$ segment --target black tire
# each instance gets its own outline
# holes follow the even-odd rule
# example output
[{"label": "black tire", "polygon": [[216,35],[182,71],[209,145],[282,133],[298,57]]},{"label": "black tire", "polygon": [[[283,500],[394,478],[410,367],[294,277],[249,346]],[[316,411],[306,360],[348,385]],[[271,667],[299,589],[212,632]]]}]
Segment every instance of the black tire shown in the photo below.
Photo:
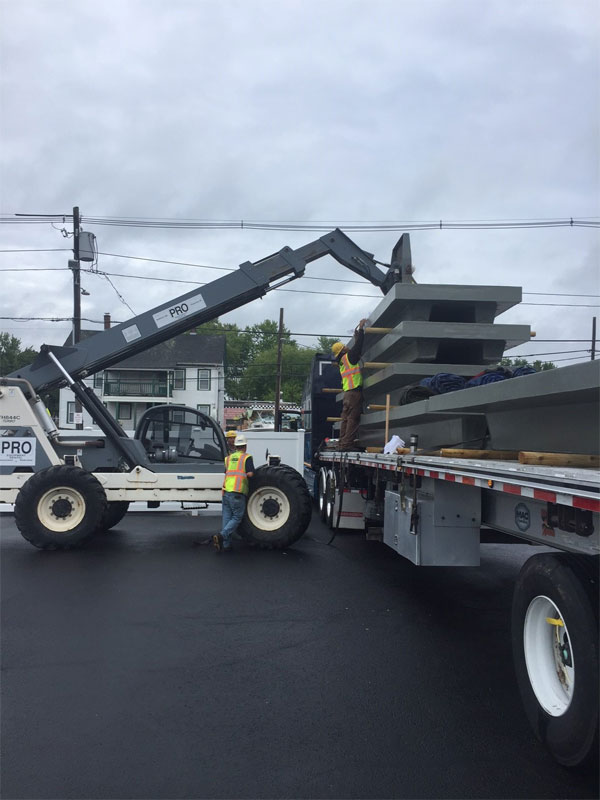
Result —
[{"label": "black tire", "polygon": [[[525,710],[536,735],[546,746],[558,762],[569,767],[579,767],[598,763],[598,732],[599,674],[597,613],[598,603],[598,585],[597,560],[590,556],[585,564],[582,560],[564,553],[535,555],[527,561],[520,572],[514,592],[512,614],[512,644],[517,679]],[[596,570],[589,568],[595,562]]]},{"label": "black tire", "polygon": [[302,536],[309,524],[312,512],[311,498],[303,478],[295,469],[264,466],[257,469],[250,481],[250,491],[245,515],[239,530],[240,535],[248,542],[263,548],[278,549],[288,547]]},{"label": "black tire", "polygon": [[15,522],[22,536],[34,546],[46,550],[69,549],[83,542],[95,532],[106,510],[107,501],[104,489],[94,475],[78,467],[64,465],[51,467],[36,473],[22,486],[15,503]]},{"label": "black tire", "polygon": [[104,532],[109,530],[119,523],[123,518],[127,512],[129,507],[129,501],[107,501],[107,507],[98,527],[97,532]]}]

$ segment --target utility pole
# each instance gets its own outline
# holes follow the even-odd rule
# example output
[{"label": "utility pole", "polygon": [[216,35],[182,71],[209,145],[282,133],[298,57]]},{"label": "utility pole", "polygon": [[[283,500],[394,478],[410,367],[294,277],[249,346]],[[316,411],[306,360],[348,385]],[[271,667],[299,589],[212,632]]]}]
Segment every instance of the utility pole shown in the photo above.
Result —
[{"label": "utility pole", "polygon": [[596,344],[596,322],[597,318],[594,315],[592,322],[592,337],[591,356],[591,360],[595,360]]},{"label": "utility pole", "polygon": [[280,308],[278,336],[277,365],[276,391],[275,396],[275,408],[274,412],[275,420],[274,430],[277,432],[281,430],[280,419],[280,405],[281,383],[282,355],[283,320],[283,308]]},{"label": "utility pole", "polygon": [[[73,247],[74,259],[69,261],[69,267],[73,272],[73,301],[74,305],[72,341],[75,346],[81,340],[81,292],[80,269],[80,255],[79,248],[80,226],[79,207],[73,207]],[[75,414],[82,414],[82,408],[79,400],[75,400]],[[76,422],[76,429],[81,430],[83,426],[82,422]],[[82,417],[76,417],[77,420]]]}]

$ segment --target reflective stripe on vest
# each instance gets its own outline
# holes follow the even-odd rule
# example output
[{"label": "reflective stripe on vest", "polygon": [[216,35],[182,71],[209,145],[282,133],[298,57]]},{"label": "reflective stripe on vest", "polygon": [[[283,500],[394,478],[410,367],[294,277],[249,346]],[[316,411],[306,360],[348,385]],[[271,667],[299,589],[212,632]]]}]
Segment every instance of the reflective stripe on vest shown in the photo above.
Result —
[{"label": "reflective stripe on vest", "polygon": [[353,365],[349,360],[347,354],[345,354],[340,358],[339,367],[342,380],[342,388],[344,392],[360,387],[362,384],[362,376],[359,364]]},{"label": "reflective stripe on vest", "polygon": [[249,483],[246,475],[246,471],[245,467],[249,454],[236,451],[225,458],[225,476],[223,484],[223,492],[233,492],[249,494]]}]

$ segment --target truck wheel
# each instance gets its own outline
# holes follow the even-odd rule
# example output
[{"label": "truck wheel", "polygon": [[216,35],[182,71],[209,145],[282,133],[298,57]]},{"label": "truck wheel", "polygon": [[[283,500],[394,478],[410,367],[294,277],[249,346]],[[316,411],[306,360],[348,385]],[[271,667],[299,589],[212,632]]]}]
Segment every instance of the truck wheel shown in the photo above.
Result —
[{"label": "truck wheel", "polygon": [[106,511],[102,517],[97,529],[97,532],[104,532],[109,530],[119,523],[123,518],[127,512],[129,507],[129,501],[113,501],[107,503]]},{"label": "truck wheel", "polygon": [[318,504],[320,517],[323,522],[326,522],[326,493],[327,475],[327,471],[325,468],[321,468],[319,472],[318,497]]},{"label": "truck wheel", "polygon": [[290,468],[263,466],[256,470],[254,476],[250,481],[250,491],[245,515],[239,530],[240,535],[248,542],[264,548],[273,548],[278,549],[287,547],[299,539],[305,531],[310,521],[312,510],[310,495],[304,479],[297,471]]},{"label": "truck wheel", "polygon": [[15,502],[15,522],[22,536],[33,545],[41,549],[68,549],[81,543],[95,532],[106,510],[106,496],[103,488],[95,476],[78,467],[62,465],[51,467],[34,474],[22,487]]},{"label": "truck wheel", "polygon": [[[596,760],[598,756],[598,627],[597,623],[598,591],[597,559],[590,557],[584,561],[565,553],[536,555],[527,561],[520,572],[514,592],[512,614],[512,641],[517,680],[527,715],[537,736],[547,747],[559,763],[569,767],[580,766]],[[589,569],[589,564],[596,564],[596,570]]]}]

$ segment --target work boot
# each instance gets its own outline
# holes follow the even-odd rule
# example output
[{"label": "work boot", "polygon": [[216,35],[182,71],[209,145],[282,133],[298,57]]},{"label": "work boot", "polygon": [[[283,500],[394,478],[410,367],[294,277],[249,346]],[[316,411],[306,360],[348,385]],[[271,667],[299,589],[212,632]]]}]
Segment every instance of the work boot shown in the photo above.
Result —
[{"label": "work boot", "polygon": [[212,539],[214,548],[217,553],[221,553],[223,549],[223,536],[219,533],[214,535],[213,535]]}]

